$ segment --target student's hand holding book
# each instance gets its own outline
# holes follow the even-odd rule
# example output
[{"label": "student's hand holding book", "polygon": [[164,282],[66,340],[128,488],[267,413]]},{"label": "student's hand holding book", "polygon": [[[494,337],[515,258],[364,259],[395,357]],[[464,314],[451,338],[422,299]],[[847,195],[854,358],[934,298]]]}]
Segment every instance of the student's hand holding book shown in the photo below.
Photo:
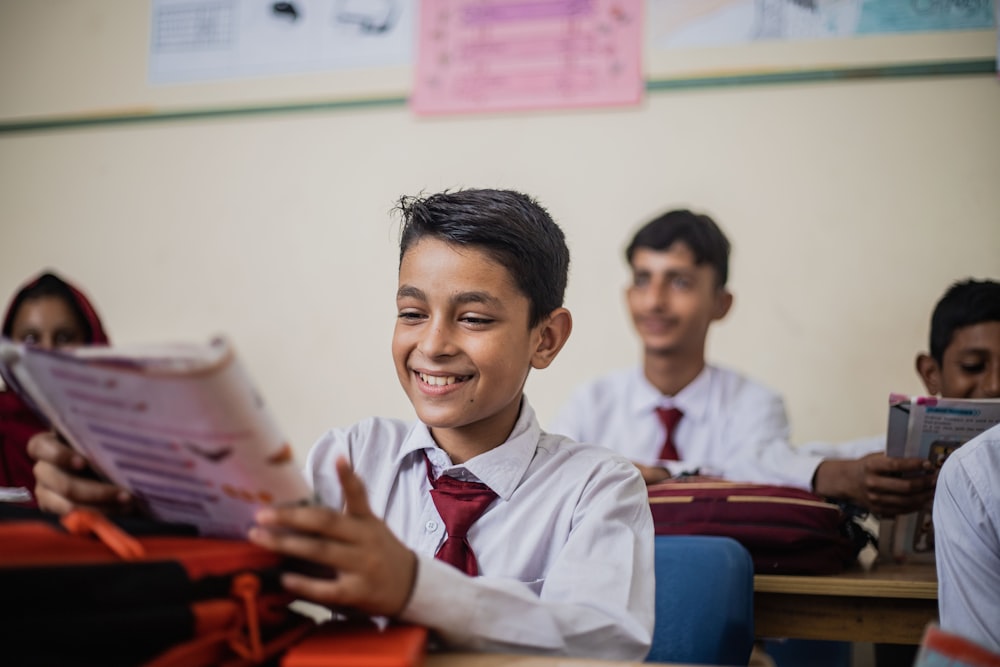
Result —
[{"label": "student's hand holding book", "polygon": [[106,514],[130,513],[135,510],[133,498],[126,490],[98,479],[84,458],[51,431],[34,435],[28,442],[28,453],[36,462],[33,471],[36,479],[35,496],[40,509],[62,515],[76,508],[90,508]]},{"label": "student's hand holding book", "polygon": [[243,538],[259,506],[308,501],[312,490],[294,462],[293,451],[227,340],[219,337],[206,344],[168,344],[50,350],[0,339],[0,375],[63,437],[64,443],[51,436],[34,439],[30,452],[36,460],[38,503],[50,511],[64,513],[82,505],[108,514],[135,510],[163,522],[191,525],[203,536]]},{"label": "student's hand holding book", "polygon": [[371,510],[364,485],[344,458],[337,460],[337,474],[343,489],[345,508],[341,512],[322,506],[269,507],[259,510],[256,516],[258,525],[250,530],[249,539],[260,546],[329,569],[329,576],[312,576],[302,573],[289,572],[283,575],[282,582],[287,590],[305,599],[330,607],[347,607],[374,615],[397,616],[407,605],[416,580],[417,558]]},{"label": "student's hand holding book", "polygon": [[936,478],[936,474],[926,459],[915,457],[890,457],[880,451],[857,459],[828,459],[823,461],[816,470],[814,481],[814,490],[818,495],[848,499],[866,508],[877,515],[888,517],[918,510],[932,502]]}]

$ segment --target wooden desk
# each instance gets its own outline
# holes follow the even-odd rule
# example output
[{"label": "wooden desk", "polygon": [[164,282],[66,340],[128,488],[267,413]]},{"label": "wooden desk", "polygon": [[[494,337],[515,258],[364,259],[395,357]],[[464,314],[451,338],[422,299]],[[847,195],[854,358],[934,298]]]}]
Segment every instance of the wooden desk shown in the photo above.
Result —
[{"label": "wooden desk", "polygon": [[788,638],[919,644],[926,624],[937,619],[937,581],[935,565],[880,563],[869,572],[854,570],[831,576],[760,575],[754,577],[755,634],[759,638]]},{"label": "wooden desk", "polygon": [[[478,653],[428,653],[424,663],[424,667],[648,667],[651,663],[612,661],[574,658]],[[679,664],[669,663],[675,667],[685,667]]]}]

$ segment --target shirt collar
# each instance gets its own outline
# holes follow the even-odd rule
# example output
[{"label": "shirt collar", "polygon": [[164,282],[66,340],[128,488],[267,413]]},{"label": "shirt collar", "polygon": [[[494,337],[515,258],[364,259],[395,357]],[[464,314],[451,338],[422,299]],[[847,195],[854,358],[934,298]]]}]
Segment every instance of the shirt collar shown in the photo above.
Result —
[{"label": "shirt collar", "polygon": [[645,376],[640,365],[635,371],[636,382],[635,390],[630,398],[631,410],[636,417],[648,414],[658,407],[676,407],[684,413],[685,417],[700,420],[704,418],[710,404],[712,382],[715,375],[715,368],[706,364],[702,371],[686,386],[674,396],[664,396]]},{"label": "shirt collar", "polygon": [[510,435],[504,443],[459,465],[452,464],[448,456],[434,441],[427,426],[419,421],[411,430],[399,451],[400,458],[425,451],[431,463],[435,476],[446,473],[458,479],[483,482],[502,499],[508,500],[524,476],[534,456],[541,433],[534,411],[526,398],[522,398],[520,414]]}]

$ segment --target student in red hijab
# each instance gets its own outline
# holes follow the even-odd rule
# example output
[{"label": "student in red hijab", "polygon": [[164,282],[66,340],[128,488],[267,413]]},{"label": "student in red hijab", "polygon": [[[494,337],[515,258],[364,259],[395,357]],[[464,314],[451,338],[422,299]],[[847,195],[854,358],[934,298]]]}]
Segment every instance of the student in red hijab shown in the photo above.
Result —
[{"label": "student in red hijab", "polygon": [[[81,345],[108,344],[108,339],[96,312],[87,297],[75,287],[53,273],[46,272],[28,282],[18,290],[12,299],[3,318],[2,335],[7,338],[49,349]],[[26,446],[30,436],[49,427],[12,391],[8,389],[0,391],[0,487],[22,488],[26,491],[8,494],[9,499],[21,500],[30,505],[36,504],[29,492],[36,486],[32,469],[35,462],[27,455]]]}]

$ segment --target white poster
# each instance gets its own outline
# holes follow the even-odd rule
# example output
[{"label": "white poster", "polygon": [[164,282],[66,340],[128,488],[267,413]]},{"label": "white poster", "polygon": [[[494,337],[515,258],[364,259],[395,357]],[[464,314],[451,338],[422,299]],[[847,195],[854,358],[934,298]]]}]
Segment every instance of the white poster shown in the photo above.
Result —
[{"label": "white poster", "polygon": [[172,83],[241,77],[263,76],[324,70],[408,65],[413,59],[416,3],[409,0],[294,0],[283,2],[268,0],[152,0],[149,77],[151,83]]}]

